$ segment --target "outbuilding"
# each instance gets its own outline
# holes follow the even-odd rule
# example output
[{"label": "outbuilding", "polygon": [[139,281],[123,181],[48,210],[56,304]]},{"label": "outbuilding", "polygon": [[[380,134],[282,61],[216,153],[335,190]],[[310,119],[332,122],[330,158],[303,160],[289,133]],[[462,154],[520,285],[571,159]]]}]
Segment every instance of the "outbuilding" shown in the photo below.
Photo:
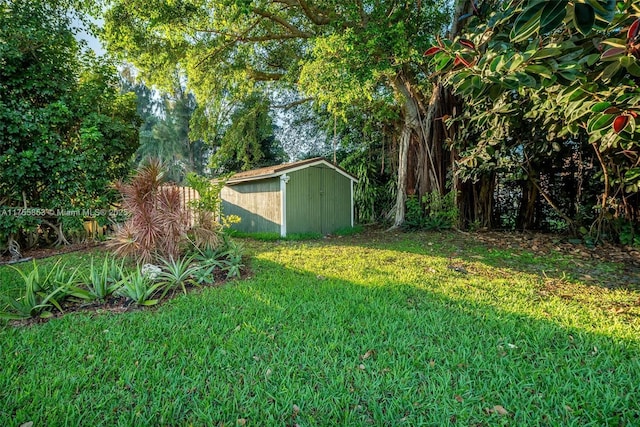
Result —
[{"label": "outbuilding", "polygon": [[358,180],[346,171],[322,158],[315,158],[301,161],[262,168],[235,174],[227,182],[221,192],[223,215],[238,215],[242,221],[232,226],[236,230],[249,233],[277,233],[284,237],[289,234],[310,233],[330,234],[341,228],[354,226],[354,184]]}]

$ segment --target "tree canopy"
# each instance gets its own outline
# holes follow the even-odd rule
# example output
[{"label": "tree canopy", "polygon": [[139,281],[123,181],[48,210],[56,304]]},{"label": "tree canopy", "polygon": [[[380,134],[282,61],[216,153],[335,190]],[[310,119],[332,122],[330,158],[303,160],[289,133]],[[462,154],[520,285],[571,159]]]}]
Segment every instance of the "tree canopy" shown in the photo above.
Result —
[{"label": "tree canopy", "polygon": [[[0,206],[12,208],[34,208],[50,211],[48,222],[57,228],[64,222],[78,222],[81,218],[64,217],[56,218],[55,211],[66,209],[106,209],[111,199],[108,189],[110,181],[128,174],[130,157],[137,147],[137,130],[139,123],[133,95],[120,95],[117,83],[117,73],[114,66],[82,50],[74,37],[68,11],[53,3],[27,0],[0,3]],[[36,225],[44,216],[4,215],[0,222],[0,235],[6,238]]]},{"label": "tree canopy", "polygon": [[[219,112],[250,114],[234,104],[254,93],[265,93],[273,99],[281,90],[296,94],[292,105],[311,100],[316,110],[319,127],[339,137],[350,153],[343,159],[368,182],[377,184],[377,191],[357,190],[367,201],[359,204],[369,218],[381,216],[370,209],[380,190],[395,194],[395,226],[403,223],[406,195],[454,192],[463,225],[551,228],[562,222],[574,231],[602,237],[604,222],[637,221],[639,214],[640,155],[638,151],[636,125],[638,100],[640,11],[636,1],[592,0],[516,0],[397,2],[276,0],[236,1],[186,0],[177,2],[109,0],[104,34],[110,50],[135,64],[153,83],[167,83],[164,77],[176,72],[184,76],[200,103],[195,114],[200,131],[220,127]],[[394,191],[389,191],[389,181],[397,183]]]},{"label": "tree canopy", "polygon": [[[469,179],[510,168],[533,186],[532,190],[543,197],[569,224],[595,218],[599,236],[603,220],[618,217],[634,220],[638,218],[637,182],[640,178],[638,141],[635,124],[640,97],[640,70],[638,45],[639,7],[637,3],[589,0],[581,3],[559,0],[542,1],[486,2],[485,7],[475,10],[466,27],[464,37],[434,45],[427,53],[434,56],[431,63],[435,73],[445,74],[447,83],[465,102],[463,113],[450,123],[460,127],[456,144],[461,153],[460,173]],[[599,167],[591,183],[576,183],[586,175],[574,176],[571,194],[553,194],[555,185],[542,181],[552,179],[553,163],[557,172],[564,168],[564,177],[571,173],[571,164],[583,167],[590,157]],[[593,192],[596,187],[601,188],[597,204]],[[597,213],[589,212],[595,204]],[[558,199],[569,201],[562,206]],[[587,209],[580,213],[580,204]]]}]

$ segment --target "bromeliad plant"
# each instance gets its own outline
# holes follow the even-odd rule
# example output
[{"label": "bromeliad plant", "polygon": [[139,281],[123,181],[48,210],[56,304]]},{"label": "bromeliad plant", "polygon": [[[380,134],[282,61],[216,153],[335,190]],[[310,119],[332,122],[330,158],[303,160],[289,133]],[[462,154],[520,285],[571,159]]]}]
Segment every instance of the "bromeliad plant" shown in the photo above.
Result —
[{"label": "bromeliad plant", "polygon": [[181,288],[184,294],[186,294],[186,286],[189,284],[195,284],[194,275],[196,272],[197,268],[192,266],[193,257],[183,257],[176,260],[172,258],[162,260],[162,271],[158,276],[158,280],[162,285],[165,288],[162,297],[163,297],[171,290]]},{"label": "bromeliad plant", "polygon": [[218,252],[218,258],[222,264],[222,270],[227,272],[227,278],[239,278],[243,267],[242,260],[244,249],[243,245],[234,241],[227,237],[225,239],[225,244]]},{"label": "bromeliad plant", "polygon": [[222,244],[215,249],[210,248],[200,249],[196,248],[196,253],[194,258],[199,267],[195,274],[196,280],[200,284],[213,282],[215,278],[213,273],[217,270],[223,271],[227,273],[227,278],[236,278],[241,276],[242,269],[244,265],[242,261],[244,250],[242,245],[234,241],[228,235],[223,235]]}]

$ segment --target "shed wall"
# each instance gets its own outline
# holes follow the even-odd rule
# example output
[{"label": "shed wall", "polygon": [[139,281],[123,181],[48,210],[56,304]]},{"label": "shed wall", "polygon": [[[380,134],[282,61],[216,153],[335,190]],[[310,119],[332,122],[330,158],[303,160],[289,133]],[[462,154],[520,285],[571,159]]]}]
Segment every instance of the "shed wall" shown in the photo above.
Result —
[{"label": "shed wall", "polygon": [[231,228],[244,232],[253,233],[257,232],[280,233],[281,212],[280,181],[277,177],[267,179],[225,186],[221,191],[222,211],[224,215],[237,215],[242,219],[240,223],[234,224]]}]

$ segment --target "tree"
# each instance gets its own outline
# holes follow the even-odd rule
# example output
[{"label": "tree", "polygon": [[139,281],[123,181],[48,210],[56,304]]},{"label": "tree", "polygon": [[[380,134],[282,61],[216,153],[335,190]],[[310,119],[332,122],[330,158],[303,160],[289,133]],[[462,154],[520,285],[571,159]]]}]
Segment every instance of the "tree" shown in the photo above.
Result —
[{"label": "tree", "polygon": [[29,0],[0,3],[0,114],[0,205],[11,208],[38,208],[27,215],[5,215],[0,222],[0,236],[11,241],[33,230],[40,222],[57,232],[57,243],[67,242],[61,228],[71,225],[81,226],[82,218],[55,214],[60,210],[107,209],[114,195],[108,189],[110,181],[127,174],[131,155],[137,147],[137,128],[139,124],[133,95],[119,95],[115,67],[80,50],[70,27],[68,11],[53,3]]},{"label": "tree", "polygon": [[[432,87],[420,85],[422,54],[448,21],[448,1],[408,2],[383,1],[377,2],[348,2],[292,0],[236,2],[201,0],[175,2],[141,1],[135,3],[113,0],[105,18],[105,31],[109,50],[131,61],[156,83],[178,68],[184,72],[206,115],[212,105],[225,105],[214,98],[240,99],[255,90],[274,84],[296,90],[302,95],[313,98],[333,114],[341,115],[355,103],[364,109],[384,101],[399,112],[401,126],[388,126],[396,131],[395,140],[400,148],[398,166],[401,174],[396,222],[402,222],[410,141],[418,146],[417,163],[437,164],[444,161],[442,152],[432,152],[429,160],[421,153],[431,148],[424,146],[423,109]],[[414,187],[427,192],[445,179],[439,166],[439,176],[418,173]]]},{"label": "tree", "polygon": [[175,76],[174,83],[170,92],[149,89],[144,82],[137,80],[130,68],[125,68],[121,75],[121,80],[125,91],[135,92],[137,99],[137,109],[143,121],[140,131],[140,146],[135,156],[136,164],[142,166],[150,159],[156,159],[161,161],[164,167],[165,179],[171,182],[182,184],[186,182],[186,175],[190,172],[195,172],[201,175],[205,173],[210,151],[202,140],[193,138],[190,125],[191,118],[197,106],[194,96],[179,81],[179,77]]},{"label": "tree", "polygon": [[463,127],[462,138],[475,134],[474,146],[466,145],[463,140],[456,142],[464,152],[461,161],[467,171],[495,169],[505,151],[517,149],[523,156],[524,172],[533,192],[539,194],[571,225],[574,221],[545,185],[539,167],[559,158],[571,147],[576,156],[591,156],[600,167],[601,191],[597,205],[597,217],[590,232],[596,239],[602,236],[604,222],[617,216],[633,220],[638,218],[639,151],[635,122],[640,95],[640,72],[638,39],[640,10],[636,2],[595,1],[576,2],[561,0],[529,2],[520,1],[501,4],[476,15],[470,22],[464,39],[432,47],[434,71],[447,74],[448,85],[467,102],[466,112],[458,121]]},{"label": "tree", "polygon": [[270,108],[269,101],[263,94],[253,93],[237,107],[231,116],[231,122],[221,138],[220,144],[211,161],[212,168],[219,174],[278,164],[285,162],[289,159],[274,135],[274,125],[269,113]]}]

